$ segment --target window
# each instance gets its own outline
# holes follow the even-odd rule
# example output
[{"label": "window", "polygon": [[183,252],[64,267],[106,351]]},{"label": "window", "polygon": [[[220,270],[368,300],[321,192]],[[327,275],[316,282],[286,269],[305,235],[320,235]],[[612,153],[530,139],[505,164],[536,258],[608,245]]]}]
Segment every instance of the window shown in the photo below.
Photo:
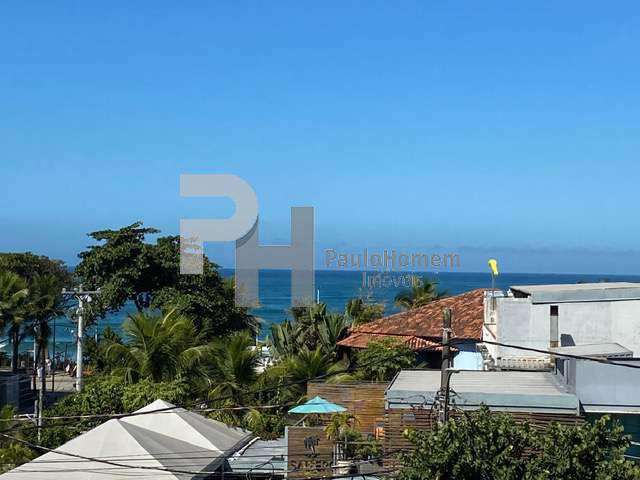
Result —
[{"label": "window", "polygon": [[558,314],[559,309],[557,305],[550,305],[550,348],[559,347],[559,337]]}]

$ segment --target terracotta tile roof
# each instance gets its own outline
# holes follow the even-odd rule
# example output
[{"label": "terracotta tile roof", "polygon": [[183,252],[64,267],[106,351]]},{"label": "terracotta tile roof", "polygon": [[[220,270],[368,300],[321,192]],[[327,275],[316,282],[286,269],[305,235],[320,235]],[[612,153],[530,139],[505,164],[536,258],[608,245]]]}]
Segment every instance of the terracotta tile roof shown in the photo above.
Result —
[{"label": "terracotta tile roof", "polygon": [[358,332],[352,334],[348,337],[338,342],[339,345],[354,348],[366,348],[371,341],[380,341],[387,338],[390,338],[406,344],[413,350],[427,350],[438,351],[442,349],[439,343],[414,336],[394,335],[390,335],[371,333],[356,333]]},{"label": "terracotta tile roof", "polygon": [[453,338],[462,339],[481,340],[484,317],[484,296],[486,289],[477,289],[462,294],[441,299],[420,307],[385,317],[353,329],[348,337],[339,342],[339,345],[357,348],[365,348],[368,342],[364,334],[369,335],[369,341],[374,338],[370,335],[382,336],[408,337],[404,343],[416,342],[410,338],[425,340],[440,341],[442,333],[442,317],[444,308],[452,308],[452,322]]}]

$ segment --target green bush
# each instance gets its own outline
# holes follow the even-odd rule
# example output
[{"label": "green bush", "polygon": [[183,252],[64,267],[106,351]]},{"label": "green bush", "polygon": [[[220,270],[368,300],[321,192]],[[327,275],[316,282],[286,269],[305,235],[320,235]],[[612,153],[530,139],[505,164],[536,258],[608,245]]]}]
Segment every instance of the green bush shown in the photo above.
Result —
[{"label": "green bush", "polygon": [[185,405],[188,401],[188,388],[183,382],[179,381],[152,383],[150,380],[143,380],[137,383],[125,386],[122,401],[124,411],[129,412],[137,410],[158,399],[161,399],[176,405]]},{"label": "green bush", "polygon": [[[184,405],[187,401],[187,389],[181,381],[155,383],[145,380],[133,385],[126,385],[119,379],[115,377],[99,377],[87,382],[82,392],[71,394],[44,411],[45,420],[41,435],[41,445],[50,448],[55,448],[78,435],[99,425],[109,418],[100,418],[74,419],[55,419],[47,420],[46,417],[75,417],[85,415],[112,415],[132,412],[154,401],[159,398],[178,405]],[[36,428],[29,427],[24,430],[25,435],[32,441],[36,440]]]},{"label": "green bush", "polygon": [[357,375],[365,380],[384,381],[391,380],[396,373],[402,369],[410,368],[416,366],[416,354],[406,345],[390,338],[386,338],[381,341],[374,341],[369,343],[365,349],[358,353],[357,358]]},{"label": "green bush", "polygon": [[545,431],[533,431],[527,423],[519,424],[508,414],[492,414],[484,407],[477,411],[435,427],[433,431],[408,431],[407,437],[415,447],[414,451],[401,455],[402,465],[398,480],[429,480],[434,479],[467,480],[633,480],[640,479],[640,468],[624,458],[624,453],[629,445],[629,440],[618,425],[605,418],[595,423],[572,426],[553,424]]}]

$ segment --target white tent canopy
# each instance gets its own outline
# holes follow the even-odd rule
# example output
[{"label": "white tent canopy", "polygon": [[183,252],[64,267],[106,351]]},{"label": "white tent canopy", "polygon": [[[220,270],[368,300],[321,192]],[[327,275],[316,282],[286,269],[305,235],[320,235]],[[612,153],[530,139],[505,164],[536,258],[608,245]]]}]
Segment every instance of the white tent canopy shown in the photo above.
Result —
[{"label": "white tent canopy", "polygon": [[[0,476],[1,480],[100,480],[134,478],[139,480],[164,479],[178,479],[182,480],[200,478],[199,472],[213,472],[224,463],[226,457],[243,447],[252,437],[250,432],[229,427],[224,424],[198,415],[161,400],[158,400],[134,413],[153,412],[108,421],[68,442],[51,452]],[[57,453],[62,452],[89,458],[102,460],[119,464],[113,465]],[[177,470],[185,473],[167,472],[161,469]],[[167,408],[172,410],[155,412]]]}]

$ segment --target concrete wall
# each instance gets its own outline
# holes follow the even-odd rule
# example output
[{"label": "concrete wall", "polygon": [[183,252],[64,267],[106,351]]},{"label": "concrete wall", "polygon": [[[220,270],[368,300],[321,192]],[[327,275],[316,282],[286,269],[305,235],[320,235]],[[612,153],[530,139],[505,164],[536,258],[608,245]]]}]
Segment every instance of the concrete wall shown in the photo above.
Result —
[{"label": "concrete wall", "polygon": [[[628,412],[640,413],[640,369],[628,368],[615,365],[610,365],[584,360],[567,359],[558,361],[558,376],[576,395],[585,409],[603,412],[619,412],[621,408]],[[615,362],[640,366],[640,360],[634,361],[619,360]]]},{"label": "concrete wall", "polygon": [[[625,300],[621,301],[558,303],[558,324],[560,337],[577,345],[594,343],[617,342],[633,351],[635,356],[640,356],[640,300]],[[532,304],[528,298],[496,297],[495,326],[491,328],[498,342],[525,346],[547,350],[550,346],[550,304]],[[492,357],[533,357],[549,359],[547,355],[501,347],[489,348]]]}]

